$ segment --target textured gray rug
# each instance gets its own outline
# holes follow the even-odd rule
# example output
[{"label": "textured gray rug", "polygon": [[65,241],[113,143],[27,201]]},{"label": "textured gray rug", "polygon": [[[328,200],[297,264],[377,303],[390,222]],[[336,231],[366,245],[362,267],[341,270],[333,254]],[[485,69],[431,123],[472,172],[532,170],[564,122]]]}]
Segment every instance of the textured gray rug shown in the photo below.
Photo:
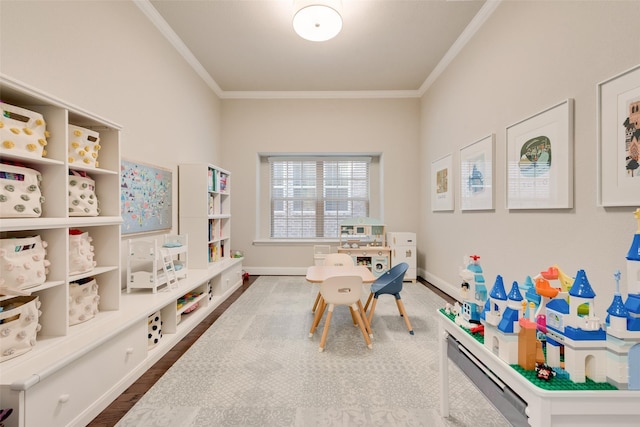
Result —
[{"label": "textured gray rug", "polygon": [[311,309],[318,287],[297,276],[262,276],[229,308],[119,422],[117,426],[299,426],[507,426],[507,422],[455,365],[449,363],[451,417],[442,420],[439,414],[438,357],[436,310],[446,304],[441,298],[420,284],[405,283],[402,297],[416,335],[409,334],[391,296],[380,297],[372,324],[374,336],[372,350],[367,349],[359,329],[353,326],[347,307],[336,307],[331,324],[325,352],[317,352],[324,320],[313,338],[307,338],[313,317]]}]

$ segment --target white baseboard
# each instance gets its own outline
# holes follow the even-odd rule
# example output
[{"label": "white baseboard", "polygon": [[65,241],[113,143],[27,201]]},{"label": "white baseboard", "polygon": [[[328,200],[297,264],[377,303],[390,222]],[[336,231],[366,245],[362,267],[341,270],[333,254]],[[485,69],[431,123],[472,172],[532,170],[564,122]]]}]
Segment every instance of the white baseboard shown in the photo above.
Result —
[{"label": "white baseboard", "polygon": [[[306,275],[307,267],[259,267],[243,266],[243,270],[251,275],[280,276],[302,276]],[[460,300],[460,291],[458,285],[452,285],[440,278],[432,274],[421,269],[418,270],[418,275],[450,296],[455,299]]]},{"label": "white baseboard", "polygon": [[452,285],[444,280],[433,274],[423,270],[419,270],[419,275],[427,281],[451,297],[461,302],[459,285]]},{"label": "white baseboard", "polygon": [[279,276],[305,276],[307,271],[307,267],[259,267],[243,266],[243,270],[251,275]]}]

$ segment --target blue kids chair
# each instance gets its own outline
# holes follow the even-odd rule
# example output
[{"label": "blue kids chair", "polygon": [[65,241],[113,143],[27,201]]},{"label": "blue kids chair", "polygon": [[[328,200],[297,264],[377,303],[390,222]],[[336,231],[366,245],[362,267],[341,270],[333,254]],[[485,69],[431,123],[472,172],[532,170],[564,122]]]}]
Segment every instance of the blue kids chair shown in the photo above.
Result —
[{"label": "blue kids chair", "polygon": [[375,282],[371,286],[371,292],[364,307],[365,313],[373,299],[368,318],[369,323],[371,323],[378,297],[385,294],[394,295],[399,313],[403,317],[410,334],[415,335],[413,330],[402,301],[400,295],[403,285],[403,279],[408,267],[407,263],[402,262],[393,267],[382,275],[377,278]]}]

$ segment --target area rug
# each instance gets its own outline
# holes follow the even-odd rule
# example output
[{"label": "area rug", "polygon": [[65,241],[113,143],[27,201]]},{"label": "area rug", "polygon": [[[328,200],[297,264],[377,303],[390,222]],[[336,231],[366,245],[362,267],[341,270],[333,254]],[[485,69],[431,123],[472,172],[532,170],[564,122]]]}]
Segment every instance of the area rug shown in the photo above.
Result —
[{"label": "area rug", "polygon": [[380,296],[372,324],[374,348],[368,349],[358,328],[354,327],[347,307],[336,307],[324,352],[318,352],[324,319],[313,337],[308,336],[313,317],[311,310],[318,288],[299,276],[261,276],[192,346],[159,380],[118,423],[118,427],[185,426],[430,426],[508,426],[503,417],[454,364],[450,363],[450,417],[443,419],[439,414],[437,312],[446,302],[420,283],[405,283],[401,296],[416,335],[409,334],[391,296]]}]

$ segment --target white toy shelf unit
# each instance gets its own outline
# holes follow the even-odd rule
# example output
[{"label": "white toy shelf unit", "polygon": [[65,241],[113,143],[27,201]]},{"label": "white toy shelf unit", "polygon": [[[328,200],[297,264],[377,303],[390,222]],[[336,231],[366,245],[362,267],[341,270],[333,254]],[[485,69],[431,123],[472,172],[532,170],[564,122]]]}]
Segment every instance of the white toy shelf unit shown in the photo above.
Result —
[{"label": "white toy shelf unit", "polygon": [[187,256],[188,248],[187,235],[167,235],[159,237],[132,239],[128,240],[127,285],[127,294],[133,289],[151,289],[153,293],[157,292],[159,287],[166,285],[167,287],[172,288],[176,285],[178,280],[187,277]]}]

